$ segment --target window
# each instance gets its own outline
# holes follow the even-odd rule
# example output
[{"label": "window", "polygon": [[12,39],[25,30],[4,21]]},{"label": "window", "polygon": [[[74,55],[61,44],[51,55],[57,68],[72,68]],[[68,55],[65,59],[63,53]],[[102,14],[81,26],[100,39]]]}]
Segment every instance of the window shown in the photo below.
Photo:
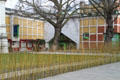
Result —
[{"label": "window", "polygon": [[19,37],[19,25],[14,25],[13,28],[13,36],[15,37]]},{"label": "window", "polygon": [[89,38],[89,33],[83,33],[83,39],[84,39],[88,40]]}]

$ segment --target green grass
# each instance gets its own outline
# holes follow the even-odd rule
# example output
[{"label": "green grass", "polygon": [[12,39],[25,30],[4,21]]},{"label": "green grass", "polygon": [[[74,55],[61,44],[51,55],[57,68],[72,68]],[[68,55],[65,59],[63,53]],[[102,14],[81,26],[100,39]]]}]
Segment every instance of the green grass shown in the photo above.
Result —
[{"label": "green grass", "polygon": [[[120,61],[120,57],[118,56],[106,56],[100,55],[102,56],[94,55],[95,56],[91,55],[72,55],[56,54],[33,54],[27,53],[25,54],[0,54],[0,74],[2,73],[14,71],[20,70],[33,69],[33,68],[48,67],[58,65],[67,64],[71,64],[71,65],[75,63],[83,63],[84,61],[89,62],[86,64],[74,66],[71,66],[71,68],[69,67],[70,68],[65,71],[65,72],[72,71],[71,69],[75,70],[72,68],[76,67],[74,68],[79,69],[90,67],[104,64],[114,62]],[[95,62],[89,63],[90,62],[93,61]],[[49,70],[47,73],[50,72]],[[102,60],[104,61],[99,61]],[[59,73],[61,73],[60,71]],[[54,74],[53,72],[52,74]],[[64,73],[64,70],[63,71]]]}]

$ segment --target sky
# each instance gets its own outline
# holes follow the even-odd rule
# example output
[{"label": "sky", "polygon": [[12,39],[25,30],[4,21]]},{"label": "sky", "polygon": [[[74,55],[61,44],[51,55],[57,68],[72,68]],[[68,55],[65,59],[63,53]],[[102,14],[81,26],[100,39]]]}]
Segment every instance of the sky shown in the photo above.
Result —
[{"label": "sky", "polygon": [[[7,8],[15,8],[16,3],[17,5],[18,0],[7,0],[6,5]],[[87,0],[82,0],[85,1],[89,1]]]},{"label": "sky", "polygon": [[7,8],[15,8],[15,6],[18,1],[19,0],[7,0],[6,5]]}]

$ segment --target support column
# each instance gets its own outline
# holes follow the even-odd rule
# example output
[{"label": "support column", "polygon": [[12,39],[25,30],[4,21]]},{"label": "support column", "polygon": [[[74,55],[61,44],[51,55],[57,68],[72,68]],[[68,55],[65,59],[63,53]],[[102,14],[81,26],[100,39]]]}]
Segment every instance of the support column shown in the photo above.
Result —
[{"label": "support column", "polygon": [[46,42],[45,45],[46,50],[49,50],[49,42]]},{"label": "support column", "polygon": [[76,43],[77,50],[81,49],[80,48],[80,44],[78,43]]},{"label": "support column", "polygon": [[8,42],[6,29],[5,18],[5,4],[6,0],[0,0],[0,53],[8,53]]}]

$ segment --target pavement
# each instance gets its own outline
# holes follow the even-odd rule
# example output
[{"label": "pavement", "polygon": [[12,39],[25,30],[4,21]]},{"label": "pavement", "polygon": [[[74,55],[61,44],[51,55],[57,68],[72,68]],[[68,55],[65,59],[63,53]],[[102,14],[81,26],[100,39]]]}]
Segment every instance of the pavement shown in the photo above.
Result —
[{"label": "pavement", "polygon": [[101,66],[90,68],[77,71],[67,73],[55,76],[42,79],[37,79],[40,80],[120,80],[120,62],[116,62],[118,63],[114,63]]}]

